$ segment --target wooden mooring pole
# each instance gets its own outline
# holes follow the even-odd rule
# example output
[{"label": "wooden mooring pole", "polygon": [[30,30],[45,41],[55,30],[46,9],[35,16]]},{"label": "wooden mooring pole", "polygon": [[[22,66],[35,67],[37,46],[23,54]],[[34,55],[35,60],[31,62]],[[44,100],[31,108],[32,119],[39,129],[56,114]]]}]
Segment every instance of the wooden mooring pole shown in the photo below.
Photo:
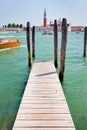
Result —
[{"label": "wooden mooring pole", "polygon": [[57,54],[58,50],[58,33],[57,20],[54,20],[54,64],[57,69],[58,65],[57,60],[58,52]]},{"label": "wooden mooring pole", "polygon": [[35,26],[33,26],[32,29],[32,57],[35,58]]},{"label": "wooden mooring pole", "polygon": [[65,61],[66,54],[66,50],[67,36],[67,20],[64,18],[63,17],[62,24],[62,35],[61,48],[61,54],[60,67],[59,77],[60,81],[62,81],[64,77]]},{"label": "wooden mooring pole", "polygon": [[84,30],[84,46],[83,57],[86,57],[86,51],[87,39],[87,27],[85,27]]},{"label": "wooden mooring pole", "polygon": [[30,22],[27,22],[27,41],[28,53],[28,65],[30,68],[31,64],[31,53],[30,40]]}]

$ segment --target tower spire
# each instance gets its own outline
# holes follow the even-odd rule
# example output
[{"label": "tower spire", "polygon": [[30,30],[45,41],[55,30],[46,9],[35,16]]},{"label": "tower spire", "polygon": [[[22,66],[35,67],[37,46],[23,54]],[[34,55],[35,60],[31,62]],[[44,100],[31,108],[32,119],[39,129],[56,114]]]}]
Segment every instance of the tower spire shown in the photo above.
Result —
[{"label": "tower spire", "polygon": [[46,14],[46,8],[44,8],[44,17],[45,19],[47,15]]},{"label": "tower spire", "polygon": [[43,22],[43,26],[46,27],[47,25],[47,19],[46,8],[44,8],[44,15]]}]

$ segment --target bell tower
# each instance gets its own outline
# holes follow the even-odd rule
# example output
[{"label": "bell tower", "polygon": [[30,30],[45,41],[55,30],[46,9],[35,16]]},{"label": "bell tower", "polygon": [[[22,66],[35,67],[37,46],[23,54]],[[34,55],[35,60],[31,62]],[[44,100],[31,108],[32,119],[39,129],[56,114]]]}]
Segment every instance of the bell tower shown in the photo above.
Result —
[{"label": "bell tower", "polygon": [[47,25],[47,18],[46,11],[46,7],[44,10],[44,15],[43,22],[43,26],[46,27]]}]

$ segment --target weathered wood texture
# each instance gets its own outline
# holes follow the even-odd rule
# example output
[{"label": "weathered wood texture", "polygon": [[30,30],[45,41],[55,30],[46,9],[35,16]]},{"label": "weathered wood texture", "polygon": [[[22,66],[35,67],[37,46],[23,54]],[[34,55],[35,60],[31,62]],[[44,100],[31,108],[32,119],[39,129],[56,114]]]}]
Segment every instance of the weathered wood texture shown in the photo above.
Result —
[{"label": "weathered wood texture", "polygon": [[84,32],[84,47],[83,56],[86,57],[86,52],[87,40],[87,27],[85,27]]},{"label": "weathered wood texture", "polygon": [[32,29],[32,57],[35,58],[35,26],[33,26]]},{"label": "weathered wood texture", "polygon": [[57,69],[58,65],[57,61],[58,57],[57,59],[58,56],[58,26],[57,28],[58,24],[57,26],[57,20],[54,20],[54,64]]},{"label": "weathered wood texture", "polygon": [[31,64],[31,53],[30,40],[30,22],[27,22],[27,32],[26,30],[27,36],[27,42],[28,54],[28,66],[31,66],[32,62]]},{"label": "weathered wood texture", "polygon": [[59,77],[60,81],[63,81],[64,75],[65,65],[66,51],[67,35],[67,20],[64,18],[63,17],[62,24],[62,35],[61,48],[61,57],[60,66],[60,70]]},{"label": "weathered wood texture", "polygon": [[28,80],[24,94],[21,102],[17,116],[13,127],[13,130],[75,130],[74,124],[68,107],[63,91],[55,68],[53,63],[51,62],[37,62],[33,64],[31,72]]}]

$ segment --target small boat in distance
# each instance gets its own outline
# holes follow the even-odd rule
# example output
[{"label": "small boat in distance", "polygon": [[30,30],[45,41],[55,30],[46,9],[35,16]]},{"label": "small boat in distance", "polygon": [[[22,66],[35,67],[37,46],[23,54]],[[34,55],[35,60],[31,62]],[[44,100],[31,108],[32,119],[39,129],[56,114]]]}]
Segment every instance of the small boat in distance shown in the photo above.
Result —
[{"label": "small boat in distance", "polygon": [[19,40],[12,38],[0,38],[0,49],[2,49],[13,48],[21,46],[21,42]]},{"label": "small boat in distance", "polygon": [[49,35],[53,35],[53,33],[51,32],[43,32],[42,35],[46,35],[45,34]]},{"label": "small boat in distance", "polygon": [[46,35],[45,34],[49,35],[53,35],[53,30],[51,29],[45,29],[42,31],[42,35]]}]

